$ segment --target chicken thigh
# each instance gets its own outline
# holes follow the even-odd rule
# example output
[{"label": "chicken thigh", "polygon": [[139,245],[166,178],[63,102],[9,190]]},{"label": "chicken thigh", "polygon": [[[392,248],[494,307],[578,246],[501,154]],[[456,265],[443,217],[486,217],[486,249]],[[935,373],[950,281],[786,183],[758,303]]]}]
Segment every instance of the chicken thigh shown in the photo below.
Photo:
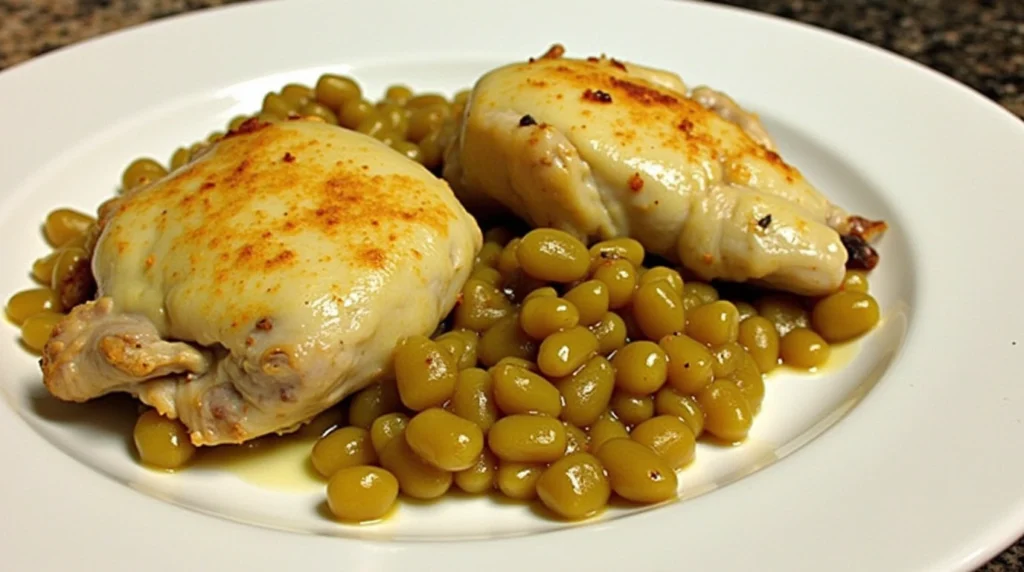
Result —
[{"label": "chicken thigh", "polygon": [[422,167],[368,136],[313,121],[266,124],[251,120],[197,159],[146,187],[115,199],[101,208],[102,231],[92,261],[99,298],[75,308],[55,330],[41,361],[46,388],[62,400],[83,401],[111,392],[130,392],[168,417],[181,419],[197,446],[241,442],[266,434],[291,430],[349,394],[390,373],[393,348],[405,336],[430,333],[454,305],[483,240],[479,228],[445,184]]},{"label": "chicken thigh", "polygon": [[745,111],[724,94],[702,87],[689,91],[676,75],[606,58],[570,59],[561,57],[561,50],[550,50],[543,58],[497,68],[483,76],[473,88],[458,135],[447,150],[444,176],[466,206],[484,215],[509,210],[532,225],[560,228],[586,240],[628,236],[638,239],[649,251],[679,263],[704,279],[755,282],[802,294],[817,295],[832,292],[841,284],[851,249],[857,254],[852,263],[871,267],[877,257],[866,241],[883,230],[885,225],[850,216],[811,186],[797,169],[784,162],[757,117]]}]

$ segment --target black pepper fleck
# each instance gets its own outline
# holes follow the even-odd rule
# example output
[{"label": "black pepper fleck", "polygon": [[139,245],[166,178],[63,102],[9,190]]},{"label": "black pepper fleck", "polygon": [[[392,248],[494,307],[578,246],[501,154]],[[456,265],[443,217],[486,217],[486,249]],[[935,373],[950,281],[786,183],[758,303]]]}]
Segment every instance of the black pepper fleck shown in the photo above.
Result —
[{"label": "black pepper fleck", "polygon": [[772,220],[772,215],[768,214],[762,218],[757,221],[758,226],[763,229],[767,229],[770,224],[771,224]]},{"label": "black pepper fleck", "polygon": [[595,90],[587,89],[583,94],[583,99],[603,103],[612,103],[612,98],[610,94],[601,90]]},{"label": "black pepper fleck", "polygon": [[526,114],[520,119],[519,124],[520,127],[532,126],[537,124],[536,120],[530,115]]}]

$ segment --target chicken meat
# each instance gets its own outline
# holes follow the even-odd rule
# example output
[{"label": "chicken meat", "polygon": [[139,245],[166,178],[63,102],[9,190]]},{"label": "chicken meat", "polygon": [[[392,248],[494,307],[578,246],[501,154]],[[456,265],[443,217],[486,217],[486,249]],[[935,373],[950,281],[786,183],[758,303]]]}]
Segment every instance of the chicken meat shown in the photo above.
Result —
[{"label": "chicken meat", "polygon": [[163,414],[183,421],[197,446],[241,442],[266,434],[290,431],[349,394],[390,374],[393,348],[405,336],[431,333],[453,306],[482,243],[481,231],[443,181],[378,141],[358,133],[308,120],[269,124],[251,120],[196,159],[157,182],[110,201],[100,209],[101,233],[91,262],[99,297],[75,308],[56,328],[41,361],[46,388],[62,400],[83,401],[112,392],[130,392]]},{"label": "chicken meat", "polygon": [[588,240],[627,236],[638,239],[648,251],[682,265],[701,278],[756,283],[807,295],[825,294],[839,288],[847,265],[873,267],[878,257],[869,242],[884,232],[885,224],[849,215],[807,182],[798,170],[784,161],[757,116],[746,111],[726,95],[703,86],[690,90],[677,75],[607,58],[569,59],[558,45],[541,58],[500,67],[484,75],[473,88],[456,138],[446,151],[444,175],[464,205],[482,216],[510,211],[533,226],[556,227]]}]

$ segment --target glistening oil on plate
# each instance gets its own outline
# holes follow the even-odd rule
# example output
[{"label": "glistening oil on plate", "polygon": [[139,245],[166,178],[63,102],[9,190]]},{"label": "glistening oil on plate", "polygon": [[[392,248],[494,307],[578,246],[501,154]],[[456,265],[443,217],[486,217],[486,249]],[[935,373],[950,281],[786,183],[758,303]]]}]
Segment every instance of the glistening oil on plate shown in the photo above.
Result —
[{"label": "glistening oil on plate", "polygon": [[782,363],[766,375],[766,379],[782,375],[819,376],[824,376],[832,372],[840,370],[853,362],[858,353],[859,347],[858,339],[851,341],[831,345],[829,356],[824,365],[807,370],[791,367]]},{"label": "glistening oil on plate", "polygon": [[265,437],[246,445],[222,446],[200,451],[191,468],[230,473],[246,483],[262,488],[284,492],[307,492],[324,488],[327,482],[312,467],[310,453],[316,439],[302,436]]},{"label": "glistening oil on plate", "polygon": [[311,461],[311,452],[316,441],[330,430],[344,424],[343,409],[335,407],[321,414],[310,423],[292,434],[281,436],[268,436],[240,445],[219,446],[201,450],[192,464],[192,468],[229,473],[251,485],[270,490],[285,492],[307,492],[324,489],[326,481],[314,468]]}]

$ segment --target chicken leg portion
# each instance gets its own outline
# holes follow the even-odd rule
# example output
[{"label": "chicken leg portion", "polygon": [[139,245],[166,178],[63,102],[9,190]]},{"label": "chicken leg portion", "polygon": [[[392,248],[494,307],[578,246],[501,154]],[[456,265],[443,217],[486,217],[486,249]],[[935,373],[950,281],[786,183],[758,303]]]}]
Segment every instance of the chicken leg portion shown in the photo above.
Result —
[{"label": "chicken leg portion", "polygon": [[348,395],[390,373],[394,346],[405,336],[430,333],[453,306],[482,243],[481,231],[443,181],[373,138],[318,122],[293,121],[279,124],[247,123],[192,162],[150,185],[115,199],[101,208],[102,231],[92,261],[100,298],[76,308],[59,324],[44,351],[42,366],[46,387],[60,399],[82,401],[115,391],[130,392],[168,416],[182,419],[196,445],[242,442],[269,433],[290,430]]},{"label": "chicken leg portion", "polygon": [[[628,235],[639,240],[649,251],[681,264],[702,278],[757,282],[802,294],[821,295],[839,287],[849,258],[842,236],[855,231],[857,219],[833,204],[781,158],[756,115],[746,112],[726,95],[704,87],[689,91],[675,75],[606,58],[572,59],[560,57],[560,51],[551,51],[543,58],[501,67],[484,75],[474,87],[457,137],[447,150],[444,176],[470,211],[510,211],[532,225],[557,227],[588,241]],[[878,224],[870,223],[873,235],[878,233]]]}]

